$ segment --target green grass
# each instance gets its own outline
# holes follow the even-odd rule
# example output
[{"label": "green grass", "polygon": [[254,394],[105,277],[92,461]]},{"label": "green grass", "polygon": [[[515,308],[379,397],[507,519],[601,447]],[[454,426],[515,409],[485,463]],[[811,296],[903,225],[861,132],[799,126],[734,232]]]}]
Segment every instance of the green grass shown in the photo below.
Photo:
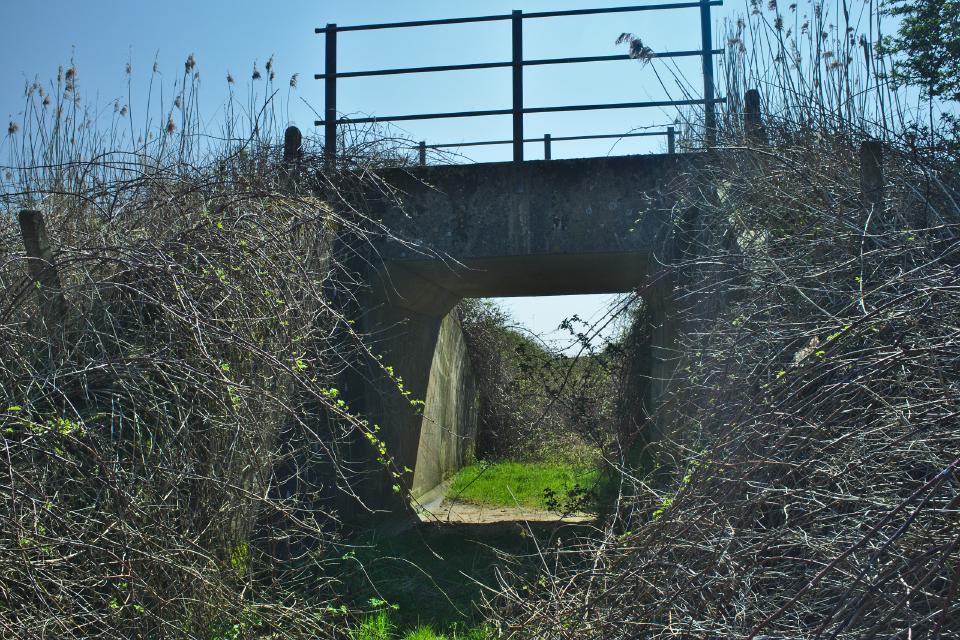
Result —
[{"label": "green grass", "polygon": [[364,618],[356,628],[352,630],[350,634],[351,640],[390,640],[393,636],[394,626],[389,617],[386,611],[381,610]]},{"label": "green grass", "polygon": [[354,626],[347,630],[348,638],[352,640],[490,640],[494,637],[490,625],[480,624],[471,627],[461,623],[452,623],[442,632],[436,632],[430,624],[404,629],[394,621],[392,613],[387,610],[380,610],[364,617]]},{"label": "green grass", "polygon": [[489,627],[481,626],[471,628],[453,627],[445,633],[437,633],[430,625],[425,626],[421,626],[404,634],[401,640],[488,640],[494,637]]},{"label": "green grass", "polygon": [[422,626],[405,634],[403,640],[446,640],[446,636],[437,634],[431,626]]},{"label": "green grass", "polygon": [[391,618],[390,614],[385,610],[381,610],[362,619],[359,625],[349,631],[350,640],[488,640],[493,637],[490,629],[483,625],[469,627],[459,624],[453,624],[445,632],[439,633],[430,625],[420,625],[410,630],[401,631]]},{"label": "green grass", "polygon": [[351,640],[490,640],[493,636],[491,630],[486,626],[482,625],[469,628],[462,625],[453,625],[445,632],[438,634],[431,625],[421,625],[405,632],[398,631],[386,611],[380,611],[363,619],[359,625],[350,631],[349,636]]},{"label": "green grass", "polygon": [[480,463],[463,468],[455,477],[448,493],[449,498],[486,506],[518,506],[548,510],[589,509],[591,505],[590,497],[599,483],[600,473],[595,469],[585,469],[562,463],[542,463],[503,462],[491,464]]}]

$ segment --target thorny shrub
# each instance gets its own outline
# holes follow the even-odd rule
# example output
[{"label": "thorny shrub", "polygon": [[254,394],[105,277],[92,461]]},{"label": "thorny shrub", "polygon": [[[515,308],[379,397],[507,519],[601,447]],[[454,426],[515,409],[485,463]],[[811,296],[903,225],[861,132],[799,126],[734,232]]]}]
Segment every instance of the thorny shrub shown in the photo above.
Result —
[{"label": "thorny shrub", "polygon": [[[113,126],[104,131],[79,106],[76,67],[70,66],[50,89],[28,84],[23,127],[10,127],[0,222],[0,552],[0,635],[7,637],[123,638],[144,637],[237,638],[279,632],[291,637],[326,635],[343,620],[321,562],[337,535],[337,497],[351,494],[355,470],[346,452],[372,434],[370,424],[352,414],[335,382],[343,369],[372,355],[346,315],[356,283],[332,253],[334,232],[346,242],[364,242],[363,216],[340,205],[336,211],[311,188],[297,189],[294,173],[282,163],[271,84],[261,102],[251,90],[245,124],[228,105],[227,140],[205,138],[198,127],[196,63],[191,55],[169,113],[160,105],[163,128],[118,138],[130,116],[126,104],[115,109]],[[45,220],[60,286],[45,287],[31,277],[16,216],[20,209],[39,209]],[[308,143],[299,171],[312,174],[321,166]],[[339,186],[330,178],[324,187],[329,195]]]},{"label": "thorny shrub", "polygon": [[[736,26],[728,44],[727,71],[731,99],[725,114],[715,161],[694,165],[672,185],[677,203],[673,240],[656,258],[656,276],[673,278],[674,374],[666,383],[666,396],[640,430],[654,425],[663,438],[654,444],[654,471],[623,466],[618,511],[591,535],[544,551],[543,570],[532,578],[505,575],[496,602],[501,628],[521,637],[566,638],[954,638],[960,634],[960,294],[960,179],[933,134],[921,148],[903,99],[882,82],[885,61],[874,56],[873,41],[858,38],[858,29],[873,28],[875,14],[865,11],[861,25],[853,12],[831,19],[820,2],[781,9],[773,1]],[[880,193],[861,180],[861,141],[882,138],[884,182]],[[763,131],[743,131],[740,94],[752,86],[760,89],[766,114]]]}]

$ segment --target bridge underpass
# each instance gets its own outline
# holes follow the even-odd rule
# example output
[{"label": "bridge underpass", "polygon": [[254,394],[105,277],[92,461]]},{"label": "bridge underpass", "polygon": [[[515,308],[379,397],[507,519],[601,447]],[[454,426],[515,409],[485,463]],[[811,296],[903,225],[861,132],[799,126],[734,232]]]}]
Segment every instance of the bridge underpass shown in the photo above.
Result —
[{"label": "bridge underpass", "polygon": [[[400,480],[415,498],[424,495],[463,464],[477,428],[476,388],[463,335],[451,311],[462,298],[627,292],[647,281],[658,264],[657,256],[672,250],[672,228],[677,204],[668,183],[699,160],[697,156],[678,154],[675,123],[620,132],[557,132],[532,139],[524,133],[525,116],[669,108],[702,109],[702,129],[686,130],[685,145],[716,146],[716,105],[726,101],[714,93],[714,57],[723,51],[714,48],[711,10],[723,0],[686,0],[670,3],[502,14],[343,26],[332,23],[314,30],[325,38],[324,72],[314,76],[324,83],[323,131],[325,165],[333,173],[357,126],[499,117],[512,120],[510,140],[421,141],[418,146],[420,167],[411,172],[397,170],[383,177],[402,196],[400,205],[392,197],[371,200],[363,204],[397,238],[383,243],[369,256],[371,292],[363,303],[363,329],[413,399],[424,399],[423,415],[414,414],[408,398],[397,393],[396,382],[372,370],[365,373],[362,393],[351,392],[372,424],[378,424]],[[524,69],[636,60],[635,47],[646,62],[658,58],[696,58],[701,62],[703,94],[699,97],[670,98],[587,104],[529,105],[524,95]],[[636,14],[651,11],[681,11],[700,20],[700,48],[653,52],[632,40],[630,53],[531,59],[524,53],[525,23],[604,14]],[[473,72],[482,69],[510,69],[510,107],[345,118],[338,104],[338,82],[356,78]],[[510,23],[510,58],[466,64],[447,60],[428,66],[343,70],[338,61],[338,39],[356,32],[472,24]],[[550,161],[552,143],[647,136],[665,136],[668,154]],[[648,285],[643,292],[653,315],[650,394],[657,396],[673,365],[670,311],[659,304],[666,296]],[[513,162],[427,167],[428,150],[510,144]],[[394,491],[395,479],[382,469],[374,469],[360,491],[367,506],[397,513],[409,510],[404,491]],[[545,161],[524,161],[525,144],[543,142]],[[669,278],[656,279],[661,287],[669,287]]]},{"label": "bridge underpass", "polygon": [[[645,283],[671,248],[677,204],[670,182],[700,162],[697,155],[672,154],[567,160],[424,167],[411,171],[396,170],[383,177],[401,194],[399,200],[379,199],[367,202],[374,216],[382,219],[395,237],[379,244],[368,276],[373,286],[363,305],[363,329],[413,399],[424,400],[421,416],[385,375],[366,385],[362,408],[372,423],[380,425],[382,437],[404,484],[415,500],[431,491],[464,463],[477,429],[477,390],[464,337],[452,309],[461,298],[628,292]],[[672,364],[670,310],[662,307],[663,294],[648,286],[643,294],[654,315],[652,374],[655,380],[668,380]],[[369,507],[401,513],[411,508],[385,469],[374,469],[360,492]],[[654,383],[651,394],[663,393]]]}]

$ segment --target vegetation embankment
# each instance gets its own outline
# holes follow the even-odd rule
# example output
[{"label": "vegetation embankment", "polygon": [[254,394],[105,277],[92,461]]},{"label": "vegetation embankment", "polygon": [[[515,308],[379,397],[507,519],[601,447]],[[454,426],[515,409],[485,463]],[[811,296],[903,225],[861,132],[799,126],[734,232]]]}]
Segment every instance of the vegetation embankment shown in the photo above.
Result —
[{"label": "vegetation embankment", "polygon": [[846,141],[824,136],[812,143],[794,143],[736,161],[709,175],[725,192],[690,200],[711,219],[688,241],[698,249],[675,262],[681,313],[676,346],[677,369],[655,414],[639,410],[631,416],[633,430],[657,429],[663,437],[651,445],[654,473],[623,469],[615,518],[599,536],[582,538],[548,557],[538,579],[504,579],[501,595],[502,626],[532,637],[553,637],[558,628],[570,628],[570,637],[899,637],[949,637],[957,628],[957,566],[960,536],[955,483],[960,445],[957,428],[960,327],[957,323],[960,213],[952,167],[923,164],[892,145],[885,147],[887,179],[881,207],[862,198],[858,150]]},{"label": "vegetation embankment", "polygon": [[[932,119],[939,105],[890,82],[895,63],[875,47],[876,12],[830,14],[823,4],[783,7],[773,1],[730,29],[725,67],[729,101],[718,136],[723,146],[737,150],[669,185],[677,200],[675,232],[657,257],[656,279],[670,278],[672,289],[666,296],[653,279],[639,293],[672,309],[670,316],[649,309],[637,335],[670,328],[673,342],[657,356],[676,365],[669,379],[635,375],[623,433],[627,443],[645,443],[649,474],[623,461],[615,516],[598,536],[581,538],[546,556],[544,571],[534,579],[502,580],[500,626],[524,637],[947,638],[960,630],[960,524],[957,494],[960,337],[957,278],[960,273],[960,188],[948,126]],[[750,88],[760,89],[765,122],[744,118],[739,101]],[[658,438],[629,437],[653,430]],[[919,97],[921,112],[909,107]]]},{"label": "vegetation embankment", "polygon": [[[911,64],[897,64],[877,46],[875,7],[833,15],[820,3],[783,8],[770,1],[728,31],[719,161],[691,168],[652,200],[673,202],[674,223],[630,309],[631,339],[574,361],[558,359],[506,327],[493,309],[464,309],[464,324],[484,394],[478,452],[490,475],[464,471],[462,493],[492,478],[505,481],[474,496],[547,501],[559,482],[583,486],[572,469],[603,470],[602,518],[565,534],[501,528],[502,540],[483,539],[468,529],[419,528],[389,539],[345,536],[337,511],[363,468],[351,454],[388,459],[375,428],[355,413],[337,382],[344,370],[386,368],[352,321],[357,277],[320,238],[360,244],[382,229],[336,196],[348,184],[320,171],[326,198],[297,190],[291,167],[280,162],[275,108],[251,91],[241,119],[229,105],[223,141],[203,136],[198,124],[196,61],[190,56],[175,94],[135,136],[129,105],[118,104],[107,135],[85,116],[77,96],[78,71],[70,66],[52,87],[28,86],[23,120],[8,130],[0,243],[0,576],[0,635],[15,637],[186,638],[347,637],[633,637],[948,638],[960,630],[960,503],[957,496],[960,402],[960,205],[951,117],[935,121],[935,98],[955,98],[955,66],[944,64],[943,33],[923,35],[938,13],[909,13],[900,45]],[[46,220],[60,282],[45,289],[29,273],[15,213],[38,208]],[[690,114],[679,143],[692,150],[702,141],[701,114]],[[744,119],[744,93],[759,88],[765,120]],[[519,480],[517,461],[545,469],[540,488]],[[307,142],[301,168],[321,169]],[[890,82],[924,81],[919,90]],[[369,155],[343,154],[359,166]]]},{"label": "vegetation embankment", "polygon": [[[55,83],[27,85],[23,119],[8,130],[0,223],[0,436],[4,453],[0,483],[0,635],[5,637],[240,638],[282,633],[292,638],[331,635],[344,626],[335,580],[322,565],[338,535],[337,502],[352,493],[354,477],[347,452],[356,441],[376,437],[372,426],[351,412],[335,384],[345,366],[376,361],[348,315],[349,295],[333,301],[329,290],[350,291],[351,274],[329,250],[335,229],[346,243],[365,240],[362,212],[346,217],[329,205],[331,186],[326,201],[296,187],[297,174],[319,166],[308,141],[298,168],[281,162],[272,60],[264,77],[256,69],[246,105],[238,97],[226,106],[222,136],[207,136],[199,126],[197,62],[190,56],[169,103],[150,102],[145,112],[118,102],[107,127],[81,106],[77,67],[62,69]],[[56,267],[36,278],[16,218],[23,208],[41,212]]]}]

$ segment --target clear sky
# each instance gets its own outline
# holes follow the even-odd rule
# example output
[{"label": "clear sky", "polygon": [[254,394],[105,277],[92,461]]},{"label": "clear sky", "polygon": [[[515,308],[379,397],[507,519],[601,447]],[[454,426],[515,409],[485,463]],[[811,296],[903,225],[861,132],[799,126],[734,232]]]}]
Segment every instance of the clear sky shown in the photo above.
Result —
[{"label": "clear sky", "polygon": [[[290,121],[308,131],[323,104],[322,82],[312,79],[324,66],[324,39],[313,30],[331,21],[343,25],[507,13],[514,9],[537,11],[637,5],[638,0],[485,0],[481,2],[422,0],[401,2],[397,0],[285,0],[265,3],[248,0],[36,0],[29,2],[6,0],[3,13],[7,27],[0,43],[0,113],[15,121],[22,108],[24,83],[36,79],[49,82],[72,58],[77,66],[80,91],[88,103],[111,111],[114,100],[127,104],[126,64],[132,63],[133,114],[146,94],[151,69],[157,61],[169,99],[188,55],[194,53],[201,76],[203,114],[213,128],[227,93],[227,71],[236,78],[241,91],[252,85],[263,92],[263,83],[250,85],[254,61],[262,72],[267,59],[274,57],[278,84],[285,94],[289,77],[299,73],[299,83],[289,107]],[[674,65],[663,60],[647,66],[631,61],[526,68],[525,105],[538,106],[683,98],[684,90],[700,97],[702,83],[698,58],[682,58]],[[510,69],[340,80],[339,107],[346,114],[392,115],[423,112],[510,108]],[[339,34],[340,69],[346,70],[510,60],[510,24],[506,22]],[[524,24],[525,58],[607,55],[626,52],[613,44],[620,32],[633,32],[655,51],[692,50],[700,47],[698,9],[528,20]],[[526,137],[617,133],[665,126],[677,117],[675,109],[645,109],[526,116]],[[489,117],[403,124],[398,133],[411,139],[439,143],[510,138],[510,117]],[[593,317],[610,302],[610,296],[581,296],[569,299],[515,299],[508,302],[515,319],[538,332],[549,332],[570,314]],[[642,138],[634,140],[554,143],[553,158],[648,152],[664,149],[664,138]],[[746,10],[741,0],[713,9],[715,46],[719,46],[723,17]],[[469,160],[489,161],[509,159],[509,146],[469,149]],[[527,144],[527,158],[542,158],[542,144]]]}]

